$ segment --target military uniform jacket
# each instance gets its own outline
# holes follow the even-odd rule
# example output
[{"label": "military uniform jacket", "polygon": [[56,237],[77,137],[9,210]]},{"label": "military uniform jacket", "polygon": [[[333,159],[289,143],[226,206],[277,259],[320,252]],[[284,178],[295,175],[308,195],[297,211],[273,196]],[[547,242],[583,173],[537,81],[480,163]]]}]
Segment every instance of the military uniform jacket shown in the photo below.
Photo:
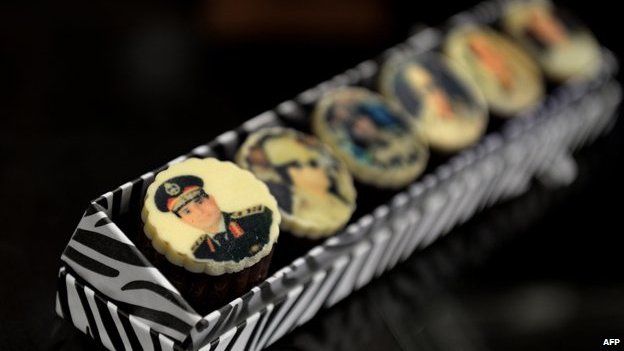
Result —
[{"label": "military uniform jacket", "polygon": [[209,259],[217,261],[233,261],[238,262],[244,258],[253,256],[267,244],[269,240],[270,228],[272,221],[272,211],[268,208],[264,206],[257,206],[246,210],[232,213],[223,212],[223,218],[225,226],[225,230],[213,235],[205,234],[200,237],[193,247],[193,252],[196,259]]}]

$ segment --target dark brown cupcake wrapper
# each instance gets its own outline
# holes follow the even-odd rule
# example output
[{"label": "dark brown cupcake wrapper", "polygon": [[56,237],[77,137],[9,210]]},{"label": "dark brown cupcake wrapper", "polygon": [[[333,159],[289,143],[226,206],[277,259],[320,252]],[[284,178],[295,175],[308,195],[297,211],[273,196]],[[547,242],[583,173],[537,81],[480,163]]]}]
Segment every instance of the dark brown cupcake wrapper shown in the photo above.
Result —
[{"label": "dark brown cupcake wrapper", "polygon": [[168,261],[166,257],[155,250],[150,241],[144,234],[139,236],[139,242],[137,246],[154,266],[159,269],[162,273],[199,314],[205,315],[214,310],[219,308],[238,297],[242,296],[252,288],[266,279],[275,247],[257,263],[238,272],[213,276],[203,273],[190,272],[183,267],[177,266]]}]

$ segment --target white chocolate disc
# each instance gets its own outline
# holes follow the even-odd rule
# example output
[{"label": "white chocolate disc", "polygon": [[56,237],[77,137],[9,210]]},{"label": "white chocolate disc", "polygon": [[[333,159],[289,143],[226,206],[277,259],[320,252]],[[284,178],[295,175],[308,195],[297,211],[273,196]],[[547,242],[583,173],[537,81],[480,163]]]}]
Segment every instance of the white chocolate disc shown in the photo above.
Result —
[{"label": "white chocolate disc", "polygon": [[250,135],[239,150],[236,158],[237,162],[242,168],[250,170],[256,177],[265,182],[276,199],[282,215],[282,228],[289,230],[295,235],[313,239],[319,239],[335,233],[346,224],[355,209],[355,200],[356,196],[352,178],[345,165],[333,152],[316,138],[291,129],[276,127],[263,129]]},{"label": "white chocolate disc", "polygon": [[456,151],[475,143],[484,133],[487,125],[488,117],[487,104],[483,95],[472,78],[457,62],[439,54],[427,53],[416,55],[398,54],[384,64],[380,77],[380,90],[387,99],[399,106],[411,117],[410,121],[417,125],[427,140],[431,148],[446,152]]},{"label": "white chocolate disc", "polygon": [[545,88],[540,69],[533,59],[516,44],[495,31],[486,27],[468,24],[461,26],[451,31],[446,40],[444,48],[446,54],[463,65],[471,74],[483,93],[491,110],[504,117],[511,117],[534,107],[544,98]]},{"label": "white chocolate disc", "polygon": [[569,80],[580,80],[592,78],[598,73],[601,65],[601,57],[600,46],[590,31],[575,18],[556,8],[549,0],[516,0],[507,4],[502,22],[504,30],[521,43],[537,60],[547,76],[558,82]]},{"label": "white chocolate disc", "polygon": [[363,88],[348,87],[334,90],[325,94],[317,104],[313,117],[313,129],[316,135],[340,157],[344,160],[353,176],[361,182],[385,188],[398,188],[408,184],[424,171],[429,155],[428,149],[423,137],[410,123],[408,119],[398,107],[389,104],[379,95]]},{"label": "white chocolate disc", "polygon": [[275,200],[264,183],[255,178],[250,172],[241,169],[231,162],[225,162],[210,158],[201,160],[193,158],[173,165],[158,174],[147,190],[142,215],[145,234],[151,239],[153,247],[171,262],[192,272],[204,272],[210,275],[220,275],[226,273],[234,273],[253,265],[269,254],[278,237],[281,217]]}]

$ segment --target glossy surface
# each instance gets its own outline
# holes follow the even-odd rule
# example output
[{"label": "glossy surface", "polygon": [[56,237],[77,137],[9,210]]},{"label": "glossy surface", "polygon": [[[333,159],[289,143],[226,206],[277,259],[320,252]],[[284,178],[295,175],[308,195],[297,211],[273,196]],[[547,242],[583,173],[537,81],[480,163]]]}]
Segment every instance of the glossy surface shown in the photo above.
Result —
[{"label": "glossy surface", "polygon": [[537,105],[545,96],[543,77],[536,62],[528,53],[508,37],[490,27],[468,24],[459,26],[451,30],[445,40],[444,51],[449,57],[458,61],[468,70],[483,92],[491,111],[501,116],[508,117],[513,117],[525,111],[529,111]]},{"label": "glossy surface", "polygon": [[423,55],[412,55],[398,56],[385,62],[381,70],[379,81],[379,88],[386,99],[398,105],[411,117],[410,121],[420,129],[431,148],[444,152],[455,152],[476,143],[486,130],[488,118],[488,110],[484,95],[466,70],[456,62],[443,55],[428,53]]},{"label": "glossy surface", "polygon": [[397,189],[414,181],[425,168],[430,154],[423,139],[409,121],[409,117],[394,106],[386,102],[381,95],[360,87],[342,87],[326,92],[317,103],[312,116],[312,129],[319,139],[327,145],[343,160],[354,177],[361,182],[381,188]]},{"label": "glossy surface", "polygon": [[235,160],[239,166],[250,171],[267,185],[271,193],[277,201],[282,217],[281,228],[290,231],[295,235],[312,239],[325,238],[335,233],[347,223],[356,206],[356,196],[352,177],[345,165],[328,147],[311,135],[302,133],[290,128],[266,128],[251,134],[238,149]]}]

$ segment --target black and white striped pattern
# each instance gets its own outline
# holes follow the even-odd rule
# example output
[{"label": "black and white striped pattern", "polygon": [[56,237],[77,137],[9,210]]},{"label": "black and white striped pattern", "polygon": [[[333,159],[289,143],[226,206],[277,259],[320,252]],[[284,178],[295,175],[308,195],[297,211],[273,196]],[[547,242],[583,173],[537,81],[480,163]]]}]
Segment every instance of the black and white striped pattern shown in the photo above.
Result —
[{"label": "black and white striped pattern", "polygon": [[[380,61],[389,55],[402,51],[427,51],[439,45],[442,31],[430,28],[421,31],[403,43],[385,52],[377,59],[366,61],[343,73],[252,119],[239,128],[228,132],[157,169],[96,199],[86,212],[63,254],[57,298],[57,313],[109,349],[145,349],[260,350],[311,318],[322,308],[331,306],[446,233],[453,227],[468,220],[474,213],[503,199],[523,193],[535,177],[549,180],[565,178],[561,167],[552,167],[568,160],[569,152],[586,144],[608,129],[621,97],[620,86],[611,79],[616,65],[612,57],[605,52],[605,70],[597,80],[586,84],[565,86],[554,92],[544,104],[524,118],[510,120],[501,132],[489,135],[477,146],[460,154],[368,215],[351,224],[346,230],[279,271],[248,293],[204,317],[198,315],[161,273],[150,264],[115,223],[119,216],[139,213],[145,191],[158,171],[190,157],[213,157],[231,159],[248,134],[261,128],[288,123],[296,126],[306,124],[307,113],[318,97],[329,89],[350,84],[367,84],[376,76]],[[498,17],[503,1],[492,1],[477,6],[474,10],[453,18],[450,22],[467,20],[488,23]]]},{"label": "black and white striped pattern", "polygon": [[106,215],[97,205],[93,205],[84,215],[62,256],[63,262],[76,274],[87,282],[90,286],[115,300],[116,305],[159,332],[167,334],[179,341],[183,341],[188,331],[200,318],[162,274],[148,262],[126,236]]},{"label": "black and white striped pattern", "polygon": [[150,350],[157,351],[164,350],[180,350],[180,344],[164,334],[158,332],[147,325],[143,319],[128,313],[109,300],[107,296],[102,295],[77,279],[63,267],[59,273],[57,297],[57,314],[71,322],[80,330],[111,350]]}]

